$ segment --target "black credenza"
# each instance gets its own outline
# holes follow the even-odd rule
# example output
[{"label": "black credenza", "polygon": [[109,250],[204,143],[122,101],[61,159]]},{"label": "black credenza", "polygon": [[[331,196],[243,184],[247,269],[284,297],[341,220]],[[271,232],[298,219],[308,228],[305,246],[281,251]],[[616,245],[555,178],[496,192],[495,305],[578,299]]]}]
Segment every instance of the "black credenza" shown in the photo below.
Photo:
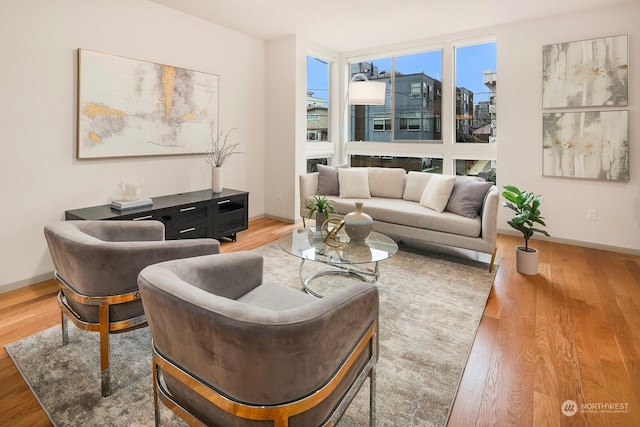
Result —
[{"label": "black credenza", "polygon": [[108,205],[103,205],[65,211],[65,220],[159,220],[165,224],[165,239],[174,239],[201,238],[206,237],[220,239],[225,237],[235,240],[237,232],[248,229],[248,192],[239,191],[225,188],[221,193],[213,193],[210,189],[151,198],[154,205],[120,211]]}]

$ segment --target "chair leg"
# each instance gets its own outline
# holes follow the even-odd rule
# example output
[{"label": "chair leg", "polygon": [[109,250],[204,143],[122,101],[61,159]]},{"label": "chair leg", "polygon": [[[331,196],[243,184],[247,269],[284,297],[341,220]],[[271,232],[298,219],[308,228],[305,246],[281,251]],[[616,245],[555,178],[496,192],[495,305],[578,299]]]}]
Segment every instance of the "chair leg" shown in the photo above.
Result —
[{"label": "chair leg", "polygon": [[370,372],[370,379],[369,377],[370,383],[370,426],[375,427],[376,421],[376,369],[374,365]]},{"label": "chair leg", "polygon": [[100,327],[99,325],[100,343],[100,358],[101,380],[102,396],[106,397],[111,394],[110,383],[109,360],[109,306],[107,303],[103,303],[99,309]]},{"label": "chair leg", "polygon": [[62,345],[64,346],[68,344],[68,321],[66,316],[62,310],[61,313],[61,319],[62,339]]},{"label": "chair leg", "polygon": [[155,427],[160,427],[161,423],[159,401],[157,385],[158,379],[158,368],[155,357],[154,355],[152,362],[152,372],[153,390],[154,412],[155,423]]}]

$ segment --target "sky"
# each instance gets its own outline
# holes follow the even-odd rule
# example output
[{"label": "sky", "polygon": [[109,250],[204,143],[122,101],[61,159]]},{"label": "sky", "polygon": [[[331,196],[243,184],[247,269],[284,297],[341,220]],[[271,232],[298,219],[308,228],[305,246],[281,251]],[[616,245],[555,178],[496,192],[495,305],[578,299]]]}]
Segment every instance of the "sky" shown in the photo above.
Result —
[{"label": "sky", "polygon": [[[476,94],[487,93],[488,89],[483,82],[483,72],[489,70],[496,71],[496,46],[494,42],[485,44],[460,47],[456,49],[456,86],[467,88]],[[442,80],[442,52],[438,50],[430,52],[395,57],[396,70],[406,74],[419,73],[423,72],[429,76],[438,80]],[[328,77],[327,64],[314,58],[307,57],[308,88],[315,96],[327,100]],[[378,67],[378,71],[391,71],[391,58],[372,60],[374,65]],[[473,97],[475,102],[488,100],[488,96],[477,95]]]}]

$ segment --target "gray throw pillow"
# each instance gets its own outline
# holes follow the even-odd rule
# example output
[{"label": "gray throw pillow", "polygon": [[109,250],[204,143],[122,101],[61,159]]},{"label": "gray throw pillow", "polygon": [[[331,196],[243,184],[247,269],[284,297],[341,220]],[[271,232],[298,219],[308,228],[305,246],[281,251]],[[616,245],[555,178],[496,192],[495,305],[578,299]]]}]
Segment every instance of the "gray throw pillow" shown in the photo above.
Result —
[{"label": "gray throw pillow", "polygon": [[471,179],[457,179],[447,204],[445,210],[463,216],[470,218],[476,218],[484,200],[484,198],[489,189],[493,186],[493,182],[482,182]]},{"label": "gray throw pillow", "polygon": [[350,166],[348,164],[338,165],[337,167],[329,166],[318,164],[317,167],[319,175],[318,176],[318,185],[317,194],[322,195],[339,195],[339,185],[337,168],[347,168]]}]

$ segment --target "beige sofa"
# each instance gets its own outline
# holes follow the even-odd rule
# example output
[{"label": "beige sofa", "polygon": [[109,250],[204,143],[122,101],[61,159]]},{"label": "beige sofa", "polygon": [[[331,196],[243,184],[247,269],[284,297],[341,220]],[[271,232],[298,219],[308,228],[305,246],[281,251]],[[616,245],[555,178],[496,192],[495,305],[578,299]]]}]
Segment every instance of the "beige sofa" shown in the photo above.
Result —
[{"label": "beige sofa", "polygon": [[300,175],[300,215],[304,218],[308,211],[306,205],[318,194],[324,195],[331,201],[337,212],[334,216],[340,217],[355,210],[355,202],[360,201],[364,204],[363,211],[374,219],[374,230],[389,236],[466,249],[492,255],[488,270],[492,270],[496,252],[497,220],[499,201],[499,190],[491,183],[487,183],[471,177],[460,177],[421,172],[408,172],[399,168],[365,168],[331,167],[319,165],[319,172]]}]

